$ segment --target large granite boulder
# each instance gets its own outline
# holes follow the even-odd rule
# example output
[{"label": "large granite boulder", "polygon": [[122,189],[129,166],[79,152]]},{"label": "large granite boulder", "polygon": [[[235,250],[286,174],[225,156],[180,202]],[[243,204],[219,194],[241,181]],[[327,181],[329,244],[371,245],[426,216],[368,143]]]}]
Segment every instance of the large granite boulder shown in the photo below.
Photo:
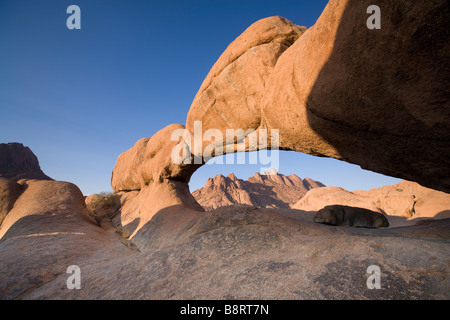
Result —
[{"label": "large granite boulder", "polygon": [[380,213],[363,208],[338,205],[329,205],[331,206],[326,206],[318,211],[314,216],[313,220],[318,223],[320,223],[337,226],[361,227],[368,228],[389,227],[389,223],[386,217]]}]

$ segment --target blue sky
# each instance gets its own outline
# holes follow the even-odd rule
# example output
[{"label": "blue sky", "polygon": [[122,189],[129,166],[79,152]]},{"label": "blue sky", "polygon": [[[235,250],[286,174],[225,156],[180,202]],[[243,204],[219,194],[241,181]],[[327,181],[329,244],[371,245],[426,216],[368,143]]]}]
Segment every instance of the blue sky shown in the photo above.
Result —
[{"label": "blue sky", "polygon": [[[151,136],[160,129],[171,123],[185,123],[187,112],[198,89],[213,64],[228,45],[253,22],[269,16],[280,15],[300,25],[312,26],[328,1],[318,0],[303,1],[195,0],[190,1],[62,0],[0,0],[0,142],[20,142],[30,147],[37,156],[45,173],[55,179],[73,182],[86,194],[110,191],[110,176],[118,155],[133,146],[138,139]],[[302,177],[310,177],[329,185],[338,185],[351,190],[364,189],[395,183],[399,180],[362,170],[357,166],[330,159],[317,158],[293,152],[281,152],[279,172],[286,174],[295,173]],[[240,178],[245,179],[259,170],[259,166],[241,165],[202,166],[191,179],[191,191],[201,187],[209,177],[219,173],[226,174],[233,171]],[[81,8],[81,30],[67,30],[67,6],[75,4]]]}]

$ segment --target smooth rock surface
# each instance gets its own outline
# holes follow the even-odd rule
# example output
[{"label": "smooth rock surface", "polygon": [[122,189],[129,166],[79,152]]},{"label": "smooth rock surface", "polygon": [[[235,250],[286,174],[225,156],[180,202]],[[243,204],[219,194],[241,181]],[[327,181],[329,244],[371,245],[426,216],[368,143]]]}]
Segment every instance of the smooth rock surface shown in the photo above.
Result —
[{"label": "smooth rock surface", "polygon": [[329,225],[342,226],[358,227],[371,228],[388,227],[389,223],[387,219],[383,214],[363,208],[338,205],[330,205],[323,208],[316,212],[313,218],[314,222],[321,223]]},{"label": "smooth rock surface", "polygon": [[450,192],[450,158],[446,156],[450,147],[450,115],[448,87],[450,72],[448,53],[450,49],[449,32],[447,24],[450,7],[449,1],[437,0],[418,2],[381,0],[376,3],[381,9],[381,30],[369,30],[366,26],[367,8],[374,3],[367,0],[330,0],[318,21],[281,55],[267,82],[262,105],[262,121],[268,128],[280,129],[280,147],[315,155],[324,155],[357,164],[366,169],[416,182],[428,187]]},{"label": "smooth rock surface", "polygon": [[229,45],[212,67],[196,95],[187,115],[186,127],[193,135],[194,131],[193,125],[195,121],[202,121],[203,132],[210,128],[214,128],[222,131],[223,136],[225,136],[225,129],[241,129],[245,130],[259,128],[261,103],[265,90],[267,81],[280,55],[304,33],[307,28],[298,26],[284,18],[275,16],[259,20],[253,24]]},{"label": "smooth rock surface", "polygon": [[[245,208],[230,206],[201,214],[186,223],[181,235],[174,232],[171,240],[149,250],[137,252],[133,255],[86,265],[82,269],[83,279],[81,290],[69,290],[65,287],[66,275],[62,274],[22,297],[25,299],[233,299],[449,299],[448,287],[450,279],[448,275],[450,226],[448,219],[420,225],[411,225],[399,228],[367,229],[322,225],[312,221],[313,214],[291,209],[282,210]],[[368,290],[366,283],[369,276],[366,269],[371,265],[378,265],[381,271],[381,290]],[[154,230],[170,229],[183,212],[172,211],[154,221]]]}]

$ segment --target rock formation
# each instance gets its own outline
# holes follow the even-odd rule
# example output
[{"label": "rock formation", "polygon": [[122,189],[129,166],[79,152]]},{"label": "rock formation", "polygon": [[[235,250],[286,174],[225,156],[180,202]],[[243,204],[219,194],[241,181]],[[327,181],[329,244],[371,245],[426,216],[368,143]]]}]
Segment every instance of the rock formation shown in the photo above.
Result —
[{"label": "rock formation", "polygon": [[381,213],[387,214],[391,216],[399,216],[409,218],[434,217],[450,217],[450,194],[423,187],[414,182],[404,181],[397,184],[385,186],[367,191],[359,190],[351,192],[339,187],[327,187],[311,190],[299,201],[292,207],[296,209],[308,211],[316,211],[327,205],[343,205],[364,208]]},{"label": "rock formation", "polygon": [[70,265],[82,266],[109,258],[131,255],[133,250],[123,245],[121,240],[112,229],[102,229],[97,226],[86,208],[84,197],[78,187],[68,182],[54,181],[42,172],[37,158],[29,148],[18,143],[0,144],[0,159],[1,175],[9,178],[0,177],[0,257],[0,299],[17,299],[38,287],[52,280],[58,275],[65,272]]},{"label": "rock formation", "polygon": [[23,190],[23,179],[53,180],[43,173],[39,165],[39,161],[33,152],[27,147],[20,143],[1,143],[0,146],[0,226],[9,212],[13,208],[14,204],[19,197]]},{"label": "rock formation", "polygon": [[[423,6],[385,0],[376,3],[383,8],[382,30],[369,30],[364,19],[370,1],[346,0],[331,0],[314,26],[305,31],[279,18],[264,19],[249,28],[229,46],[213,67],[193,101],[187,117],[186,128],[193,134],[193,122],[202,120],[202,132],[215,127],[223,132],[227,128],[243,130],[261,128],[280,129],[280,148],[340,159],[377,172],[418,182],[423,185],[444,191],[450,191],[450,160],[445,156],[450,146],[450,114],[447,87],[450,71],[446,63],[449,47],[446,17],[450,6],[446,0],[429,1]],[[260,29],[280,30],[280,24],[289,31],[280,32],[280,36],[295,33],[300,37],[292,44],[291,35],[284,40],[286,48],[274,55],[276,62],[273,68],[265,69],[264,86],[258,85],[260,91],[254,94],[255,86],[250,85],[252,71],[230,65],[228,69],[223,67],[235,57],[249,57],[233,53],[233,49],[247,43],[247,51],[255,41],[265,43],[266,39]],[[261,55],[253,55],[251,60],[252,70],[259,70],[253,64],[267,64]],[[240,88],[251,88],[251,93]],[[220,81],[222,72],[226,80]],[[234,98],[233,94],[239,95],[239,99]]]},{"label": "rock formation", "polygon": [[[115,233],[100,228],[89,218],[84,203],[84,198],[81,192],[75,185],[66,182],[42,180],[21,180],[19,183],[23,192],[15,202],[13,207],[4,219],[0,229],[0,299],[14,299],[21,298],[26,294],[42,285],[51,281],[61,274],[66,274],[67,268],[71,265],[76,265],[82,268],[88,264],[128,255],[135,252],[123,245]],[[68,290],[64,283],[57,290]]]},{"label": "rock formation", "polygon": [[[172,160],[172,151],[179,142],[187,143],[183,139],[172,141],[173,131],[186,129],[194,134],[191,120],[201,120],[205,130],[211,127],[222,129],[217,122],[224,117],[225,113],[229,113],[225,122],[220,122],[227,127],[245,130],[258,127],[259,120],[255,118],[263,93],[265,83],[279,56],[305,31],[305,27],[300,27],[283,18],[277,17],[270,17],[257,22],[251,26],[227,48],[211,70],[195,99],[188,115],[187,126],[176,124],[170,125],[156,133],[152,138],[144,138],[138,141],[134,147],[120,155],[112,174],[111,183],[114,191],[122,193],[132,191],[130,197],[123,195],[124,203],[120,215],[115,223],[125,231],[135,237],[140,229],[146,225],[154,215],[161,211],[175,206],[196,211],[203,210],[191,195],[188,185],[190,177],[201,164],[186,164],[176,165]],[[231,114],[227,104],[228,99],[237,103],[244,101],[246,110],[254,109],[252,114],[246,115],[242,112],[235,118],[235,123],[231,123]],[[212,103],[221,116],[217,119],[208,109]],[[186,144],[186,148],[194,155],[193,145]],[[233,90],[229,90],[229,81],[235,83]],[[207,97],[218,96],[214,103]],[[249,120],[254,126],[246,125]],[[210,122],[212,116],[215,120]]]},{"label": "rock formation", "polygon": [[243,204],[251,206],[262,207],[289,208],[300,200],[306,193],[310,189],[324,186],[324,185],[311,179],[307,178],[303,180],[294,174],[287,176],[279,174],[275,171],[262,175],[257,172],[254,176],[249,178],[245,181],[237,178],[233,173],[226,177],[219,175],[213,178],[209,178],[204,187],[197,190],[192,193],[197,202],[206,210],[211,210],[223,206],[235,204]]},{"label": "rock formation", "polygon": [[[447,23],[450,3],[446,0],[414,1],[376,1],[382,10],[382,30],[368,30],[365,25],[368,0],[330,0],[316,24],[307,30],[279,17],[264,18],[250,27],[228,47],[213,67],[199,90],[188,113],[186,125],[170,125],[149,138],[144,138],[118,158],[111,180],[114,191],[120,196],[121,212],[112,219],[122,238],[106,227],[101,228],[89,220],[81,192],[74,185],[57,181],[23,180],[18,182],[21,193],[17,199],[13,184],[7,187],[11,192],[2,196],[2,210],[7,211],[0,229],[0,299],[50,299],[338,299],[449,299],[448,282],[450,219],[426,220],[416,223],[405,219],[404,226],[381,229],[356,229],[313,223],[313,214],[299,210],[227,207],[205,213],[188,190],[190,175],[202,164],[175,164],[171,158],[172,149],[180,142],[183,149],[197,153],[187,139],[172,141],[173,130],[186,130],[194,135],[195,121],[202,121],[202,132],[212,129],[279,129],[280,148],[341,159],[381,173],[404,178],[444,191],[450,191],[450,160],[447,155],[450,145],[450,120],[448,102],[449,67],[447,63],[449,48]],[[368,290],[366,285],[367,267],[376,264],[383,272],[382,290]],[[82,290],[67,290],[67,270],[69,264],[82,267]],[[414,205],[414,211],[436,201],[419,198]],[[128,240],[136,244],[140,251],[125,246]],[[231,144],[247,138],[245,134]]]},{"label": "rock formation", "polygon": [[388,227],[389,225],[388,219],[382,214],[377,212],[362,208],[339,205],[329,205],[317,211],[313,218],[314,222],[337,226],[343,226],[358,227],[371,228]]},{"label": "rock formation", "polygon": [[194,121],[202,121],[203,131],[213,128],[221,130],[225,137],[225,129],[257,129],[261,123],[261,105],[268,80],[280,56],[306,31],[306,27],[300,27],[281,17],[270,17],[258,21],[253,24],[230,44],[211,69],[196,95],[187,115],[186,127],[193,135],[194,131]]},{"label": "rock formation", "polygon": [[[129,150],[120,155],[112,173],[111,183],[113,190],[121,195],[121,213],[115,220],[115,225],[120,228],[126,234],[134,237],[141,228],[147,225],[154,215],[163,210],[170,210],[174,208],[186,211],[186,217],[190,211],[203,211],[202,207],[195,201],[189,190],[188,182],[191,175],[199,165],[175,165],[171,158],[172,149],[177,145],[179,141],[171,141],[171,135],[174,130],[184,130],[184,125],[170,125],[156,133],[151,139],[145,138],[140,140]],[[140,242],[136,237],[134,242]]]},{"label": "rock formation", "polygon": [[29,179],[52,180],[46,175],[45,175],[41,169],[37,158],[29,148],[20,143],[0,143],[0,178],[7,178],[16,181],[23,179]]},{"label": "rock formation", "polygon": [[366,27],[367,9],[372,3],[366,0],[331,0],[314,26],[309,29],[291,46],[280,57],[268,80],[261,107],[262,122],[269,128],[279,128],[281,148],[312,154],[332,157],[357,164],[366,169],[420,183],[424,186],[450,192],[450,158],[446,156],[450,146],[450,112],[447,85],[450,78],[450,67],[447,62],[450,46],[447,19],[450,9],[449,1],[442,0],[427,1],[424,5],[402,1],[381,0],[376,3],[382,10],[381,30],[370,30]]},{"label": "rock formation", "polygon": [[[446,155],[450,147],[450,117],[446,89],[449,70],[445,65],[449,43],[443,40],[448,31],[444,12],[449,12],[449,3],[443,0],[429,1],[423,5],[383,0],[377,4],[383,8],[382,30],[368,30],[364,18],[369,2],[356,0],[330,0],[316,24],[308,30],[280,17],[270,17],[256,22],[231,43],[212,68],[195,97],[187,116],[186,126],[174,124],[162,129],[151,138],[145,138],[119,157],[112,176],[112,185],[115,192],[124,192],[122,214],[117,223],[134,236],[158,213],[173,206],[181,206],[194,211],[201,210],[190,193],[187,184],[193,172],[204,163],[175,165],[171,158],[171,153],[180,141],[171,141],[174,130],[186,130],[195,137],[195,121],[201,121],[201,134],[213,128],[223,133],[228,129],[245,131],[236,140],[217,143],[235,145],[245,142],[245,150],[250,150],[248,129],[279,129],[279,148],[344,160],[374,171],[419,182],[423,185],[445,191],[450,191],[450,160]],[[204,145],[199,149],[183,136],[181,142],[191,154],[191,159],[204,151]]]}]

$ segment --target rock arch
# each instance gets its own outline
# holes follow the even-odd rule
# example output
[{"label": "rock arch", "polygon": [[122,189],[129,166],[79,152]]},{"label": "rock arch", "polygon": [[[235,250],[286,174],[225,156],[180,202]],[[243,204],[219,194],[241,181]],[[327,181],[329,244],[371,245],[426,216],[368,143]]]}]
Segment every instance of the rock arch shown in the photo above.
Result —
[{"label": "rock arch", "polygon": [[[113,171],[111,182],[114,191],[122,194],[122,212],[116,223],[128,230],[137,241],[149,236],[150,221],[157,213],[168,212],[179,215],[181,220],[193,219],[201,209],[190,194],[188,184],[191,175],[201,164],[173,164],[170,153],[178,141],[171,141],[171,133],[177,129],[185,129],[194,135],[194,121],[202,121],[202,132],[214,128],[224,133],[227,128],[256,129],[279,129],[280,149],[297,151],[319,156],[327,156],[357,164],[366,169],[418,182],[425,186],[450,192],[450,114],[448,86],[450,75],[448,63],[449,37],[446,22],[449,11],[449,2],[444,0],[429,1],[425,4],[396,2],[385,0],[378,1],[382,14],[382,30],[368,30],[365,25],[367,8],[371,3],[365,0],[331,0],[314,26],[307,30],[281,17],[270,17],[256,22],[231,43],[212,68],[194,99],[187,116],[186,125],[174,124],[162,129],[151,138],[141,139],[129,150],[120,155]],[[172,233],[179,232],[173,227]]]}]

